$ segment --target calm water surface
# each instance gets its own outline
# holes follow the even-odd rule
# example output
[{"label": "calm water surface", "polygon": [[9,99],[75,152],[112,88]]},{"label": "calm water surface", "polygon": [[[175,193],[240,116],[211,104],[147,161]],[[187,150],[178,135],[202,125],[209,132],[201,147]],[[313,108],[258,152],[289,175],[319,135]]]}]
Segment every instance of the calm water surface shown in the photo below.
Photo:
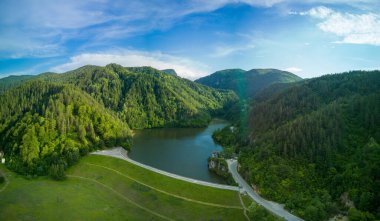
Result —
[{"label": "calm water surface", "polygon": [[214,143],[212,136],[213,131],[226,126],[228,122],[220,120],[213,120],[207,128],[174,128],[150,129],[139,131],[135,134],[132,149],[128,155],[133,159],[137,161],[157,168],[166,171],[188,177],[211,182],[223,183],[223,179],[208,171],[207,164],[207,160],[213,151],[218,151],[222,150],[221,146]]}]

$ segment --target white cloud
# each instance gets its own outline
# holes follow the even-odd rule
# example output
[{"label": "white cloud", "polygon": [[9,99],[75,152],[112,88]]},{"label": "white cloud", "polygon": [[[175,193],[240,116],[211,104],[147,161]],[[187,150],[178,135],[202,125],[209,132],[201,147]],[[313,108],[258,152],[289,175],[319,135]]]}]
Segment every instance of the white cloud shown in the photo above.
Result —
[{"label": "white cloud", "polygon": [[290,67],[283,70],[294,73],[298,73],[302,71],[302,69],[297,67]]},{"label": "white cloud", "polygon": [[[73,39],[87,39],[86,44],[101,43],[105,44],[105,40],[110,40],[124,38],[155,30],[164,30],[170,28],[185,16],[196,13],[207,13],[223,7],[228,4],[246,4],[256,7],[271,7],[280,4],[306,4],[325,3],[365,5],[370,9],[372,4],[376,6],[380,4],[370,0],[353,0],[349,1],[339,0],[222,0],[194,0],[182,1],[160,0],[153,1],[143,0],[131,0],[127,1],[121,0],[45,0],[32,1],[24,0],[15,1],[3,0],[0,4],[0,48],[2,56],[7,58],[16,57],[57,56],[67,48],[66,43]],[[369,42],[374,37],[357,35],[348,37],[345,41],[358,42],[366,37]],[[310,15],[314,14],[328,18],[327,14],[315,8],[316,12],[310,11]],[[46,49],[45,44],[57,46],[59,47]],[[22,43],[22,47],[17,46]]]},{"label": "white cloud", "polygon": [[242,3],[247,4],[252,6],[267,7],[271,7],[276,4],[283,2],[290,1],[288,0],[215,0],[211,1],[207,0],[194,0],[190,2],[192,2],[200,8],[200,7],[204,7],[209,9],[210,10],[214,10],[223,6],[227,4],[233,4]]},{"label": "white cloud", "polygon": [[365,14],[340,13],[329,8],[323,6],[319,7],[313,8],[308,11],[299,13],[301,15],[307,15],[317,19],[323,20],[317,25],[322,31],[334,34],[341,37],[341,39],[335,43],[365,44],[376,45],[380,45],[380,14],[369,13]]},{"label": "white cloud", "polygon": [[108,21],[114,17],[110,14],[106,13],[107,1],[98,0],[98,1],[85,0],[81,1],[69,0],[58,0],[54,1],[46,0],[33,1],[21,0],[16,2],[10,1],[3,1],[0,5],[1,19],[0,23],[7,25],[11,25],[17,23],[25,24],[31,27],[39,26],[38,27],[66,29],[80,28]]},{"label": "white cloud", "polygon": [[215,49],[214,53],[211,54],[212,57],[223,57],[236,53],[242,52],[255,48],[255,45],[251,44],[247,44],[246,46],[217,46]]},{"label": "white cloud", "polygon": [[373,71],[380,71],[380,66],[378,67],[365,67],[360,70]]},{"label": "white cloud", "polygon": [[85,65],[95,65],[104,66],[110,63],[116,63],[126,67],[141,66],[150,66],[159,69],[175,69],[179,76],[193,80],[206,75],[209,73],[208,68],[206,65],[184,58],[161,53],[159,52],[149,52],[130,50],[122,50],[118,51],[114,51],[97,53],[86,53],[71,57],[69,62],[52,68],[51,71],[58,72],[63,72],[75,69]]},{"label": "white cloud", "polygon": [[318,7],[316,7],[311,9],[308,11],[304,12],[300,12],[300,15],[308,15],[316,18],[323,19],[327,17],[333,13],[334,11],[329,8],[322,6]]},{"label": "white cloud", "polygon": [[355,7],[362,7],[366,6],[379,5],[375,0],[348,0],[350,1],[344,0],[218,0],[212,1],[206,0],[204,1],[212,2],[228,4],[235,3],[244,3],[252,6],[259,7],[271,7],[282,3],[289,4],[306,4],[304,5],[311,4],[325,4],[323,3],[330,4],[340,4],[349,5]]}]

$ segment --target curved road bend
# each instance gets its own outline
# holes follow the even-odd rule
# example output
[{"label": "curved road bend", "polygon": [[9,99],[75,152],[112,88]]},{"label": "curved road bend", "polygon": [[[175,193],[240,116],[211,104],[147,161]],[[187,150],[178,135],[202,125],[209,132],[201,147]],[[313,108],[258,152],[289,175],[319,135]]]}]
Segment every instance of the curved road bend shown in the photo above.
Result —
[{"label": "curved road bend", "polygon": [[239,191],[239,187],[226,185],[219,184],[203,181],[190,178],[178,175],[161,170],[138,162],[133,160],[129,158],[126,151],[121,147],[115,147],[115,148],[104,150],[100,150],[90,153],[92,154],[109,156],[117,158],[122,159],[136,165],[151,171],[167,176],[184,181],[201,185],[206,186],[222,189],[237,191]]},{"label": "curved road bend", "polygon": [[253,190],[250,185],[247,184],[247,183],[240,175],[237,171],[237,161],[232,159],[227,160],[227,161],[229,169],[234,179],[245,192],[256,202],[260,205],[264,207],[268,210],[280,217],[282,217],[287,220],[290,221],[303,221],[302,219],[295,216],[290,213],[283,208],[280,204],[273,202],[267,200],[263,198],[255,192]]}]

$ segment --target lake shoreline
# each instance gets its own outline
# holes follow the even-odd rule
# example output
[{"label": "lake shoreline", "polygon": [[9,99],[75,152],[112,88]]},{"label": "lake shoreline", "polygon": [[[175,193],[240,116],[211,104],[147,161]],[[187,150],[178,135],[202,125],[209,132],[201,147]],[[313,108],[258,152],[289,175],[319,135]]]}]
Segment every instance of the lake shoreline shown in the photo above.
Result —
[{"label": "lake shoreline", "polygon": [[133,138],[133,144],[128,156],[133,160],[165,171],[187,177],[215,183],[225,184],[225,180],[212,172],[208,170],[208,159],[214,151],[221,151],[224,149],[213,141],[212,133],[216,130],[224,127],[230,123],[220,118],[215,118],[210,121],[209,126],[202,128],[155,128],[136,131],[135,135]]}]

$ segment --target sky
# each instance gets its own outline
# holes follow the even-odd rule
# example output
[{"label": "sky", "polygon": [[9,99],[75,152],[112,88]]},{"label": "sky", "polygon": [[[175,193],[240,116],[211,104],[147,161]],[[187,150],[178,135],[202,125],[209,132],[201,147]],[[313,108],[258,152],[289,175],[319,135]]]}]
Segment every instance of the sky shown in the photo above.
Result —
[{"label": "sky", "polygon": [[12,75],[37,74],[44,72],[53,72],[62,73],[88,64],[104,66],[110,63],[117,63],[124,66],[151,66],[158,69],[175,69],[180,76],[193,80],[222,69],[239,68],[246,70],[257,68],[273,68],[290,71],[304,78],[309,78],[331,73],[336,73],[353,70],[369,70],[380,69],[380,1],[376,0],[216,0],[91,0],[0,0],[0,78]]}]

